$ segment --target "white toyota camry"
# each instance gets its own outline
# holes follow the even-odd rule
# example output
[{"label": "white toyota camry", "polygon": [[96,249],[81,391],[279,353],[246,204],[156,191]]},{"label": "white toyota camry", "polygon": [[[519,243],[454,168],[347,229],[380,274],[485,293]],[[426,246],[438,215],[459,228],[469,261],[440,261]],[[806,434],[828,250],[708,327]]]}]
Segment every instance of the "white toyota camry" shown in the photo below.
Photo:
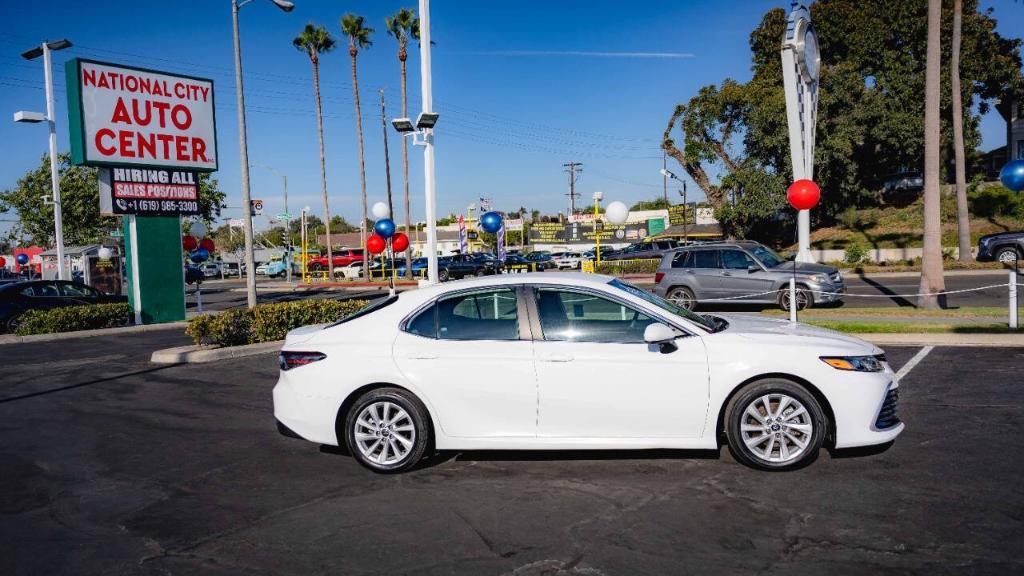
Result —
[{"label": "white toyota camry", "polygon": [[409,470],[430,450],[513,449],[717,449],[726,442],[738,461],[764,470],[790,469],[811,463],[822,446],[841,448],[890,443],[905,428],[896,415],[898,383],[880,348],[852,336],[786,321],[743,316],[695,314],[620,280],[606,276],[571,273],[541,273],[474,279],[437,285],[386,298],[335,324],[302,327],[289,333],[280,355],[280,376],[272,396],[280,432],[321,444],[344,445],[360,463],[378,472]]}]

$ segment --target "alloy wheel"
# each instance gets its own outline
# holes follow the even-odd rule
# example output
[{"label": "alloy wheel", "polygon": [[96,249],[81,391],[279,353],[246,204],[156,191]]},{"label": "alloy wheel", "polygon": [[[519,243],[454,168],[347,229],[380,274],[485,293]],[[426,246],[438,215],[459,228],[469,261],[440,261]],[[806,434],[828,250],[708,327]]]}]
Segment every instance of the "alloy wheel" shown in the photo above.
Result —
[{"label": "alloy wheel", "polygon": [[1014,264],[1017,255],[1013,249],[1004,249],[998,253],[997,258],[998,261],[1003,264]]},{"label": "alloy wheel", "polygon": [[368,404],[358,415],[353,426],[353,435],[357,448],[366,459],[381,465],[392,465],[403,461],[414,448],[416,439],[416,427],[409,413],[396,403],[382,400]]},{"label": "alloy wheel", "polygon": [[687,310],[693,310],[696,304],[695,296],[688,290],[684,288],[677,288],[669,292],[667,299],[671,302]]},{"label": "alloy wheel", "polygon": [[784,464],[798,459],[812,443],[814,428],[812,416],[800,401],[784,393],[767,393],[755,399],[745,407],[741,417],[740,426],[741,440],[752,454],[767,463]]},{"label": "alloy wheel", "polygon": [[[802,310],[808,307],[810,300],[809,293],[805,290],[797,287],[796,292],[796,302],[797,310]],[[790,292],[788,288],[781,289],[781,308],[787,311],[790,310]]]}]

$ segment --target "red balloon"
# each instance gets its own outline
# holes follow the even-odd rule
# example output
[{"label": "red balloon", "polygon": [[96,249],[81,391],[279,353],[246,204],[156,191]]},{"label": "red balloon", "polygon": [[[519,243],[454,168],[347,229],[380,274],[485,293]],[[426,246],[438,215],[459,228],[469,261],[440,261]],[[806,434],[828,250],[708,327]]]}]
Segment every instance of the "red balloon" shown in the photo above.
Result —
[{"label": "red balloon", "polygon": [[402,252],[406,250],[409,246],[409,239],[407,235],[403,233],[399,232],[393,235],[391,239],[392,243],[392,247],[393,251],[398,252]]},{"label": "red balloon", "polygon": [[215,245],[213,240],[209,238],[203,238],[199,243],[199,247],[203,248],[212,253],[215,249]]},{"label": "red balloon", "polygon": [[185,235],[182,239],[182,244],[185,251],[190,252],[196,249],[198,245],[196,238],[190,235]]},{"label": "red balloon", "polygon": [[379,254],[384,251],[386,244],[384,238],[377,234],[373,234],[366,239],[366,249],[372,254]]},{"label": "red balloon", "polygon": [[801,179],[794,182],[787,190],[787,198],[792,207],[797,210],[807,210],[815,207],[818,203],[820,199],[820,190],[817,184],[811,180],[807,179]]},{"label": "red balloon", "polygon": [[1,257],[0,258],[0,268],[4,268],[6,266],[6,262],[5,258]]}]

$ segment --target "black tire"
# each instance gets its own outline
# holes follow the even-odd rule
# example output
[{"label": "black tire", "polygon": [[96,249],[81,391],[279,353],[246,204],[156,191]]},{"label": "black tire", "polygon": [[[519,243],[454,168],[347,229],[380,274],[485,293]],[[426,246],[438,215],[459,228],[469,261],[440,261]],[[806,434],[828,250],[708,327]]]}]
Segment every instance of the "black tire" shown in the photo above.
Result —
[{"label": "black tire", "polygon": [[309,270],[312,271],[321,271],[325,270],[325,268],[322,264],[318,263],[313,263],[309,265]]},{"label": "black tire", "polygon": [[[348,450],[359,463],[369,469],[381,473],[397,473],[409,470],[421,460],[430,442],[430,429],[428,412],[419,399],[407,391],[396,388],[378,388],[365,393],[351,406],[345,419],[344,437]],[[412,446],[400,460],[390,463],[381,463],[365,455],[357,443],[356,438],[357,419],[365,408],[381,402],[386,402],[399,407],[407,414],[412,424],[414,435],[411,440]]]},{"label": "black tire", "polygon": [[[823,409],[815,397],[804,386],[785,379],[770,378],[751,383],[735,394],[726,407],[724,424],[726,437],[732,454],[737,461],[752,468],[771,471],[794,470],[808,465],[816,459],[828,431],[829,423]],[[782,405],[782,422],[762,422],[747,413],[747,407],[752,408],[766,420],[771,420],[769,411],[763,407],[765,398],[773,411]],[[796,440],[801,440],[806,444],[800,453],[783,462],[783,449],[774,442],[783,441],[787,447],[791,444],[797,447]],[[807,414],[799,414],[799,410],[790,409],[795,405],[782,403],[782,395],[801,404]],[[809,434],[788,427],[796,424],[813,426]],[[765,431],[744,431],[740,428],[744,425],[765,426]],[[764,442],[754,442],[752,449],[745,440],[756,440],[763,437]],[[771,457],[777,451],[781,461],[772,461]],[[761,447],[762,455],[754,450]],[[744,433],[751,434],[751,437],[744,437]],[[768,459],[762,456],[767,451]]]},{"label": "black tire", "polygon": [[[813,296],[805,287],[797,286],[796,289],[797,311],[813,307]],[[777,299],[779,307],[785,311],[789,311],[789,290],[788,285],[780,289]]]},{"label": "black tire", "polygon": [[450,275],[447,269],[441,269],[438,271],[438,275],[439,281],[444,282],[449,280],[450,276]]},{"label": "black tire", "polygon": [[997,250],[994,256],[996,261],[1005,264],[1013,264],[1018,258],[1018,253],[1015,247],[1002,247]]},{"label": "black tire", "polygon": [[668,290],[666,294],[666,299],[688,310],[694,310],[697,305],[697,301],[693,291],[686,287],[673,287]]},{"label": "black tire", "polygon": [[486,269],[482,268],[480,268],[475,271],[474,275],[478,277],[481,277],[486,275],[487,273]]},{"label": "black tire", "polygon": [[5,324],[5,332],[9,334],[15,334],[17,329],[21,323],[20,319],[21,313],[17,313],[8,318]]}]

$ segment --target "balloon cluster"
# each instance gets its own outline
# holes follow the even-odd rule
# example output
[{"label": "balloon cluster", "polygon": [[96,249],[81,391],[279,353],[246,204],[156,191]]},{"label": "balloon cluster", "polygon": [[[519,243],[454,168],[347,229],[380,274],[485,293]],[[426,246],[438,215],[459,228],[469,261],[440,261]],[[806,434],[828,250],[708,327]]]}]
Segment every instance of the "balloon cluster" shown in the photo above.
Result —
[{"label": "balloon cluster", "polygon": [[[196,221],[191,226],[189,230],[190,233],[182,238],[182,244],[183,248],[188,254],[189,260],[197,264],[201,263],[209,259],[212,253],[215,249],[215,245],[212,239],[205,237],[207,229],[204,223],[200,221]],[[198,236],[202,240],[197,240]]]},{"label": "balloon cluster", "polygon": [[376,221],[374,225],[374,233],[366,239],[366,248],[369,253],[376,255],[385,251],[390,240],[392,252],[401,252],[406,250],[409,245],[408,235],[396,231],[396,225],[390,217],[390,210],[385,202],[376,202],[372,208],[372,213]]}]

